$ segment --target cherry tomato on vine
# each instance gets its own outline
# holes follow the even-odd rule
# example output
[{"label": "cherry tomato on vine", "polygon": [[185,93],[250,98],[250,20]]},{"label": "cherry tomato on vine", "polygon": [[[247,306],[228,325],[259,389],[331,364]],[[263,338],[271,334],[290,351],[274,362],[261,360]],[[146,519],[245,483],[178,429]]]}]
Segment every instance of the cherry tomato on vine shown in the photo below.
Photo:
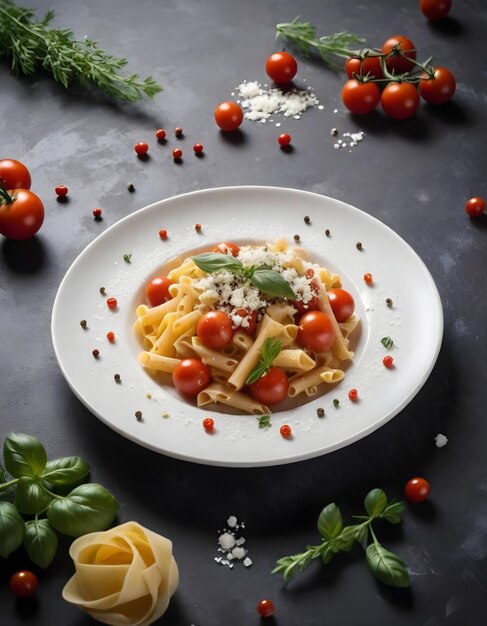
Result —
[{"label": "cherry tomato on vine", "polygon": [[298,67],[296,60],[292,55],[286,52],[277,52],[270,55],[266,62],[266,71],[269,77],[276,83],[285,83],[291,81],[297,73]]},{"label": "cherry tomato on vine", "polygon": [[485,211],[486,203],[484,199],[480,197],[473,197],[468,200],[465,206],[465,210],[467,214],[471,217],[478,217]]},{"label": "cherry tomato on vine", "polygon": [[23,189],[18,189],[7,192],[12,201],[5,201],[0,204],[0,233],[9,239],[18,240],[24,240],[30,238],[36,234],[42,225],[44,220],[44,208],[42,202],[33,192]]},{"label": "cherry tomato on vine", "polygon": [[382,45],[382,52],[389,55],[385,60],[388,70],[397,74],[408,72],[414,67],[414,63],[409,59],[416,59],[416,54],[415,47],[412,41],[406,37],[401,35],[397,35],[390,38]]},{"label": "cherry tomato on vine", "polygon": [[174,284],[174,281],[165,276],[155,278],[146,286],[146,297],[150,305],[154,307],[164,303],[172,299],[169,289],[170,285]]},{"label": "cherry tomato on vine", "polygon": [[0,162],[0,177],[3,181],[3,185],[5,189],[24,189],[29,190],[31,186],[31,177],[29,172],[25,165],[16,160],[10,159],[2,159]]},{"label": "cherry tomato on vine", "polygon": [[352,57],[347,60],[345,64],[345,70],[349,78],[354,78],[354,74],[364,77],[368,75],[372,77],[379,78],[383,78],[383,70],[382,72],[380,57],[368,55],[361,59],[357,57]]},{"label": "cherry tomato on vine", "polygon": [[227,313],[220,311],[209,311],[199,318],[196,329],[196,333],[199,340],[206,346],[212,349],[219,350],[229,346],[232,340],[234,332],[232,326],[232,321]]},{"label": "cherry tomato on vine", "polygon": [[391,82],[384,89],[381,96],[381,104],[384,111],[389,117],[399,120],[405,119],[410,117],[415,113],[419,106],[420,102],[419,94],[417,88],[412,83],[405,83]]},{"label": "cherry tomato on vine", "polygon": [[429,482],[425,479],[420,477],[416,477],[411,479],[406,483],[405,488],[405,496],[410,502],[417,503],[425,500],[428,498],[430,491],[430,486]]},{"label": "cherry tomato on vine", "polygon": [[355,79],[349,79],[345,84],[342,90],[342,99],[344,104],[352,113],[360,115],[369,113],[375,109],[379,103],[381,98],[379,88],[377,84],[372,82],[362,82]]},{"label": "cherry tomato on vine", "polygon": [[451,9],[452,5],[452,0],[420,0],[419,5],[421,12],[431,21],[435,21],[446,17]]},{"label": "cherry tomato on vine", "polygon": [[315,352],[325,352],[331,349],[335,336],[335,330],[329,317],[326,313],[319,311],[311,311],[304,314],[299,321],[297,337],[297,343],[303,348],[307,348]]},{"label": "cherry tomato on vine", "polygon": [[251,396],[255,400],[265,405],[273,405],[282,402],[287,396],[289,385],[288,379],[284,371],[278,367],[271,367],[269,371],[254,382],[250,384],[248,388]]},{"label": "cherry tomato on vine", "polygon": [[194,397],[201,391],[207,387],[210,381],[210,369],[199,358],[187,358],[180,361],[176,366],[172,374],[173,383],[180,393]]},{"label": "cherry tomato on vine", "polygon": [[275,610],[275,607],[272,601],[267,599],[263,599],[265,600],[260,601],[257,607],[257,611],[260,616],[265,618],[269,617],[273,615]]},{"label": "cherry tomato on vine", "polygon": [[456,87],[456,81],[454,76],[447,68],[437,67],[434,71],[434,75],[432,78],[426,77],[420,80],[419,85],[419,90],[423,99],[430,104],[435,105],[443,104],[449,101],[455,93]]},{"label": "cherry tomato on vine", "polygon": [[35,574],[27,570],[22,570],[17,572],[11,577],[9,585],[10,590],[13,595],[18,598],[22,598],[31,597],[36,592],[38,584],[38,580]]},{"label": "cherry tomato on vine", "polygon": [[239,105],[235,102],[227,101],[218,105],[215,110],[214,115],[216,123],[223,131],[234,131],[240,126],[243,120],[243,111]]},{"label": "cherry tomato on vine", "polygon": [[353,314],[355,307],[354,299],[350,293],[343,289],[339,288],[332,288],[327,291],[328,299],[333,312],[338,322],[345,322]]},{"label": "cherry tomato on vine", "polygon": [[233,257],[237,256],[240,250],[239,246],[231,242],[222,242],[213,247],[212,252],[226,254],[231,253]]},{"label": "cherry tomato on vine", "polygon": [[234,311],[234,314],[247,319],[248,325],[244,327],[245,326],[239,326],[237,330],[244,333],[249,336],[253,336],[254,335],[257,323],[257,312],[253,311],[243,308],[239,308]]}]

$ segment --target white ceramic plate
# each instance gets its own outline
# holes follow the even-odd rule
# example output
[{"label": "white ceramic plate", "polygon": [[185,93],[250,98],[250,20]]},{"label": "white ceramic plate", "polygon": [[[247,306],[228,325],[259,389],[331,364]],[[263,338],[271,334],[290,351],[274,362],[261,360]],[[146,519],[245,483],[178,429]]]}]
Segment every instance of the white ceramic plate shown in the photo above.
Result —
[{"label": "white ceramic plate", "polygon": [[[52,319],[53,344],[61,370],[74,393],[101,420],[122,435],[146,447],[177,458],[212,465],[248,467],[284,464],[318,456],[349,444],[376,430],[404,408],[421,388],[434,366],[441,344],[443,328],[442,307],[437,289],[425,265],[407,243],[385,225],[358,209],[328,197],[298,190],[267,187],[231,187],[194,192],[157,202],[119,221],[96,239],[77,258],[62,281],[54,305]],[[355,343],[355,357],[343,381],[323,395],[301,405],[272,413],[271,428],[261,430],[256,417],[226,413],[224,408],[199,408],[182,399],[171,386],[161,387],[140,366],[136,358],[141,348],[132,331],[136,306],[144,301],[144,286],[170,258],[197,249],[203,250],[223,240],[239,243],[260,242],[284,235],[292,244],[294,234],[300,234],[300,244],[311,252],[313,260],[341,274],[343,286],[353,294],[362,324]],[[215,418],[216,431],[209,436],[202,427],[202,420],[209,415]],[[284,422],[292,426],[293,438],[284,440],[278,432]],[[382,358],[390,352],[396,365],[389,370],[382,365]],[[115,296],[119,304],[115,313],[107,308],[107,296]],[[389,352],[380,343],[383,336],[390,336],[395,344]],[[359,401],[352,404],[347,395],[351,387],[359,390]],[[366,271],[374,276],[373,286],[367,286],[362,278]],[[168,240],[162,241],[158,234],[161,227],[168,230]],[[105,335],[112,329],[117,340],[111,345]],[[318,419],[316,408],[323,407],[327,416]],[[199,234],[193,227],[198,221],[203,227]],[[132,254],[130,263],[123,261],[123,254]],[[135,419],[135,411],[142,411],[142,421]],[[80,319],[87,320],[87,330],[81,328]],[[95,348],[101,352],[97,360],[91,353]],[[114,382],[114,373],[121,375],[121,383]],[[388,297],[393,299],[392,309],[385,304]],[[363,244],[362,252],[355,248],[358,240]],[[106,297],[99,294],[101,285],[106,289]],[[303,219],[307,214],[311,220],[307,225]]]}]

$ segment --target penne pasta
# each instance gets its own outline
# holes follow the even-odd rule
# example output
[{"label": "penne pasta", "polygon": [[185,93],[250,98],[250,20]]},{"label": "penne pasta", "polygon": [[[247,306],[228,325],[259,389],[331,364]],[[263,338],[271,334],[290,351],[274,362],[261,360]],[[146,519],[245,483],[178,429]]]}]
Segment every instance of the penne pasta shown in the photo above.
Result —
[{"label": "penne pasta", "polygon": [[228,389],[226,386],[219,384],[212,384],[198,394],[197,399],[198,406],[204,406],[211,403],[222,403],[250,414],[261,415],[270,413],[269,408],[264,405],[254,401],[249,396],[237,391]]}]

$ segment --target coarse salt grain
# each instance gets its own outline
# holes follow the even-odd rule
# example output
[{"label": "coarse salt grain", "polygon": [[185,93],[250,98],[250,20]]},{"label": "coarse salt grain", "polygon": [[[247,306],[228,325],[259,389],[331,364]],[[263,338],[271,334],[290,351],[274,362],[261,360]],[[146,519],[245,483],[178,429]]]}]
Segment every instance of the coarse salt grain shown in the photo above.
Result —
[{"label": "coarse salt grain", "polygon": [[244,117],[249,120],[264,123],[274,114],[282,114],[286,117],[292,117],[295,119],[300,119],[300,114],[306,111],[307,109],[318,105],[319,101],[314,93],[310,93],[306,90],[301,90],[295,89],[288,91],[284,91],[278,88],[264,89],[261,84],[256,81],[245,81],[236,88],[239,94],[242,108],[244,109]]},{"label": "coarse salt grain", "polygon": [[217,551],[223,553],[221,556],[214,557],[214,561],[218,564],[224,566],[228,566],[231,570],[236,562],[243,562],[247,568],[253,562],[246,556],[248,551],[241,546],[245,541],[245,537],[235,535],[237,531],[245,526],[243,523],[239,523],[236,516],[232,515],[227,518],[227,523],[228,527],[219,532]]},{"label": "coarse salt grain", "polygon": [[246,555],[246,551],[244,548],[240,547],[234,547],[232,551],[232,558],[241,559]]},{"label": "coarse salt grain", "polygon": [[246,557],[243,562],[243,563],[245,567],[249,567],[251,566],[253,562],[252,561],[249,557]]},{"label": "coarse salt grain", "polygon": [[447,445],[448,441],[448,438],[444,435],[440,433],[438,433],[435,437],[435,443],[438,448],[441,448]]},{"label": "coarse salt grain", "polygon": [[230,528],[234,528],[237,524],[237,519],[236,517],[232,515],[227,520],[227,524]]},{"label": "coarse salt grain", "polygon": [[224,533],[219,537],[218,541],[222,549],[227,550],[229,550],[235,546],[235,537],[229,533]]}]

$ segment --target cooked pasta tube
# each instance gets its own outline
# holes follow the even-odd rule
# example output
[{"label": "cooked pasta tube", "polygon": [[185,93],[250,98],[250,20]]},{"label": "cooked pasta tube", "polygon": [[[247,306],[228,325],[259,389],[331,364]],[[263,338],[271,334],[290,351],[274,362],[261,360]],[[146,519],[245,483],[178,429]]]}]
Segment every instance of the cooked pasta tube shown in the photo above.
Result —
[{"label": "cooked pasta tube", "polygon": [[270,413],[269,408],[255,401],[250,397],[238,391],[232,390],[221,384],[216,383],[209,386],[198,394],[197,399],[197,406],[204,406],[213,403],[220,403],[242,410],[249,414],[262,415]]},{"label": "cooked pasta tube", "polygon": [[270,305],[267,309],[266,314],[270,317],[276,321],[280,323],[288,322],[292,322],[294,318],[295,309],[291,305],[282,303],[276,303]]},{"label": "cooked pasta tube", "polygon": [[341,330],[342,334],[347,339],[357,326],[359,322],[358,318],[354,313],[350,318],[344,322],[339,322],[339,326]]},{"label": "cooked pasta tube", "polygon": [[238,360],[228,356],[221,352],[209,348],[203,345],[196,335],[191,338],[191,345],[192,349],[201,359],[205,364],[220,371],[229,372],[233,372],[237,366],[239,362]]},{"label": "cooked pasta tube", "polygon": [[146,368],[153,369],[169,373],[172,373],[179,362],[180,364],[180,359],[163,356],[158,355],[151,352],[144,351],[139,354],[138,359],[141,364]]},{"label": "cooked pasta tube", "polygon": [[243,332],[238,331],[234,333],[232,340],[232,345],[242,351],[247,353],[253,344],[254,340]]},{"label": "cooked pasta tube", "polygon": [[337,382],[344,377],[344,372],[341,370],[335,370],[325,365],[323,365],[303,375],[299,375],[292,377],[289,381],[289,387],[288,394],[290,397],[294,397],[304,392],[308,395],[314,395],[317,391],[312,389],[315,388],[320,384]]},{"label": "cooked pasta tube", "polygon": [[306,372],[311,370],[315,367],[316,363],[307,353],[300,349],[283,349],[271,364],[274,366],[280,367],[287,371],[301,371]]},{"label": "cooked pasta tube", "polygon": [[354,352],[348,350],[348,341],[343,336],[330,304],[326,293],[326,289],[323,283],[320,283],[321,286],[320,309],[328,315],[335,331],[335,337],[332,346],[332,350],[335,356],[340,360],[348,360],[353,358]]},{"label": "cooked pasta tube", "polygon": [[153,326],[159,325],[164,316],[169,313],[176,311],[179,302],[182,296],[182,294],[178,292],[172,299],[155,307],[149,308],[145,305],[140,305],[136,311],[139,318],[139,322],[143,328]]}]

